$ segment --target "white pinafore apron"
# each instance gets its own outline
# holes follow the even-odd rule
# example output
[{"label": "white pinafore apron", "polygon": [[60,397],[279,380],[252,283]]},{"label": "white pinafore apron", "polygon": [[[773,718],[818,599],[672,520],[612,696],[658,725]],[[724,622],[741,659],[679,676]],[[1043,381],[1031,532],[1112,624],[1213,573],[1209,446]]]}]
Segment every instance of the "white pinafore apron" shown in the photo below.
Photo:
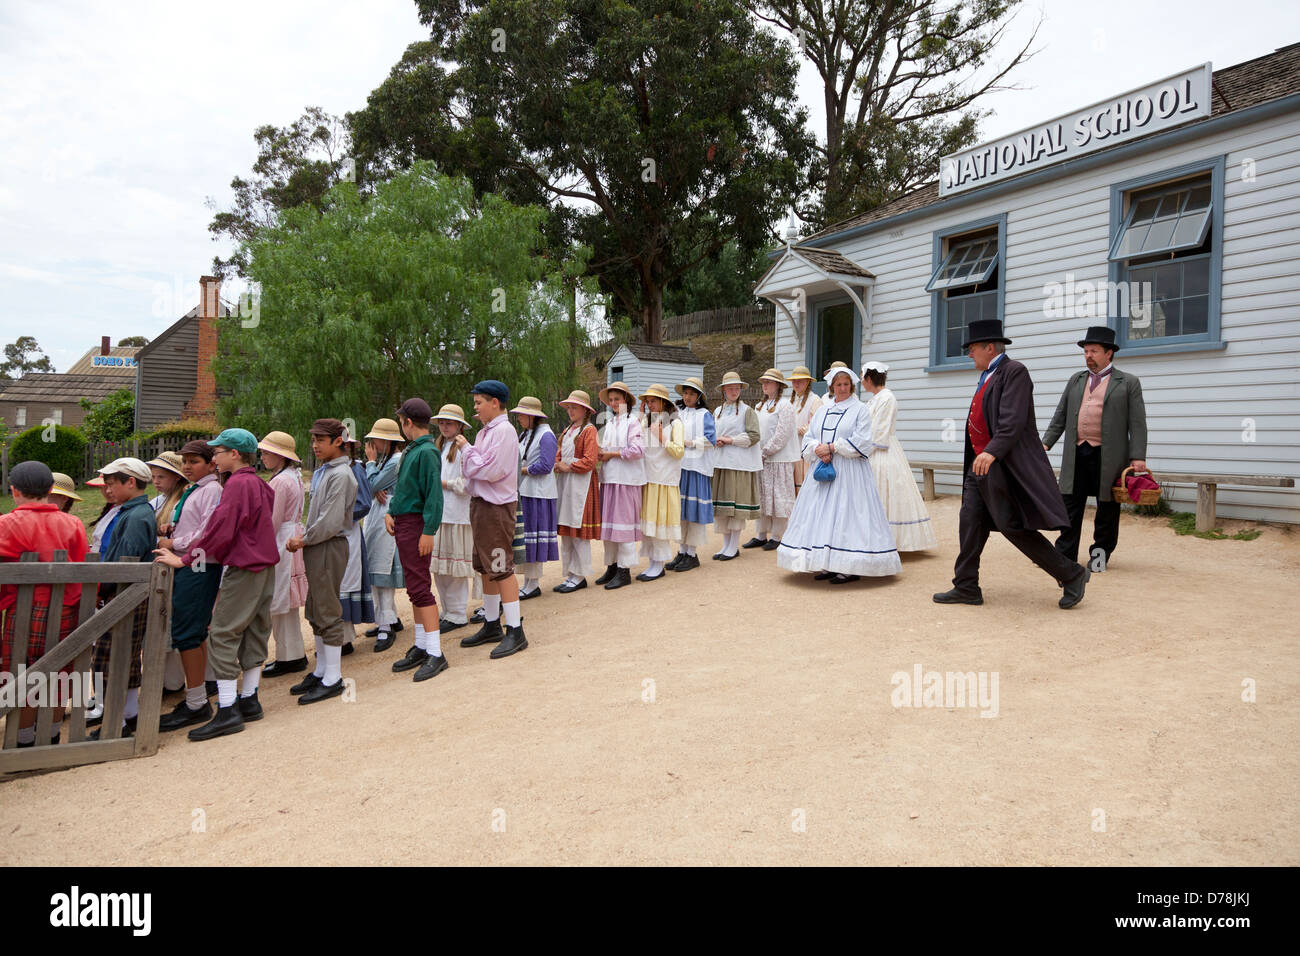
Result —
[{"label": "white pinafore apron", "polygon": [[[588,471],[584,473],[562,472],[556,474],[558,499],[557,514],[557,524],[570,528],[581,529],[584,509],[593,472]],[[581,429],[566,429],[562,439],[561,452],[561,462],[572,465],[577,459],[575,448],[576,437],[581,433]]]}]

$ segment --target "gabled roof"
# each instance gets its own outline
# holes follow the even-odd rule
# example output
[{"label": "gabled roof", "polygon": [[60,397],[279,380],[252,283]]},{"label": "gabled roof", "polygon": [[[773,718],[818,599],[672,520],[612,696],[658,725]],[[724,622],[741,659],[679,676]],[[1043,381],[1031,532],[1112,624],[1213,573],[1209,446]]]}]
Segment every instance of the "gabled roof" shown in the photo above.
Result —
[{"label": "gabled roof", "polygon": [[702,359],[695,355],[689,348],[681,346],[655,345],[637,342],[629,342],[620,347],[628,349],[635,357],[643,361],[651,361],[684,364],[704,364]]},{"label": "gabled roof", "polygon": [[134,369],[130,369],[128,376],[91,373],[83,374],[57,373],[29,373],[10,383],[0,394],[0,401],[59,404],[64,403],[76,404],[82,396],[94,401],[98,401],[123,388],[133,389],[135,380]]},{"label": "gabled roof", "polygon": [[[1212,75],[1213,103],[1213,116],[1196,120],[1179,129],[1188,128],[1280,98],[1300,93],[1300,43],[1294,43],[1257,58],[1214,71]],[[801,240],[804,244],[900,215],[940,202],[938,180],[920,187],[896,199],[856,216],[829,226]],[[1093,157],[1126,147],[1148,137],[1138,137],[1089,153]],[[979,195],[981,190],[977,188],[961,194],[962,200]],[[1015,177],[999,181],[999,185],[1014,181]],[[781,250],[777,249],[771,255],[779,255]]]},{"label": "gabled roof", "polygon": [[[134,380],[135,375],[134,366],[94,366],[94,358],[101,354],[101,347],[94,347],[89,350],[68,369],[66,374],[116,375]],[[132,358],[140,351],[140,347],[118,347],[111,347],[108,354],[113,357]]]},{"label": "gabled roof", "polygon": [[[175,332],[188,322],[197,319],[199,315],[199,306],[196,305],[146,345],[138,350],[136,355],[137,359],[141,358],[149,354],[158,347]],[[223,300],[219,304],[219,317],[228,317],[233,314],[233,308]]]},{"label": "gabled roof", "polygon": [[811,266],[824,277],[821,281],[836,282],[842,279],[876,279],[874,274],[835,251],[798,245],[793,245],[774,251],[775,261],[753,287],[756,291],[764,288],[769,278],[786,262],[788,257],[799,259]]}]

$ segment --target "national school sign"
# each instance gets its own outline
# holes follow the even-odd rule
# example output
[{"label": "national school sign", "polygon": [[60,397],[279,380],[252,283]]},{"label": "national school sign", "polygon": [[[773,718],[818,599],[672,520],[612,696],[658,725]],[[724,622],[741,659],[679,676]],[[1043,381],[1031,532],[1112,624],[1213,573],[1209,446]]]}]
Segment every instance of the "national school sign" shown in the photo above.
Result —
[{"label": "national school sign", "polygon": [[1001,139],[940,159],[940,197],[953,194],[1081,156],[1093,151],[1211,115],[1211,63],[1206,63],[1139,89]]}]

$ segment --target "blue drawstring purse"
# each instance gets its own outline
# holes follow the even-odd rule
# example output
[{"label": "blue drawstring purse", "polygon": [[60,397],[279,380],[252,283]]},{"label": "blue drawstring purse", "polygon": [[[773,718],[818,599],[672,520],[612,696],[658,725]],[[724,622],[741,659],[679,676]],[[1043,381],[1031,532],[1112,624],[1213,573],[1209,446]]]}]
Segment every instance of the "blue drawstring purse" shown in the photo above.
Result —
[{"label": "blue drawstring purse", "polygon": [[836,479],[836,473],[833,462],[819,462],[814,471],[813,475],[814,479],[820,482],[827,482]]}]

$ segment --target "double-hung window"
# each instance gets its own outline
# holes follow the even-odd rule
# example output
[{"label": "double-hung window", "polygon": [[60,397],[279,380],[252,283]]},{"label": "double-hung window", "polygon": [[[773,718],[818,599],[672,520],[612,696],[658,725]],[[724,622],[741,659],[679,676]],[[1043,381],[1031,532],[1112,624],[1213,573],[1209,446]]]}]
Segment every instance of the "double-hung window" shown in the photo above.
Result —
[{"label": "double-hung window", "polygon": [[961,345],[970,322],[982,319],[1001,319],[1003,312],[1003,280],[1005,248],[1005,216],[934,233],[933,271],[925,289],[932,294],[932,366],[969,364]]}]

